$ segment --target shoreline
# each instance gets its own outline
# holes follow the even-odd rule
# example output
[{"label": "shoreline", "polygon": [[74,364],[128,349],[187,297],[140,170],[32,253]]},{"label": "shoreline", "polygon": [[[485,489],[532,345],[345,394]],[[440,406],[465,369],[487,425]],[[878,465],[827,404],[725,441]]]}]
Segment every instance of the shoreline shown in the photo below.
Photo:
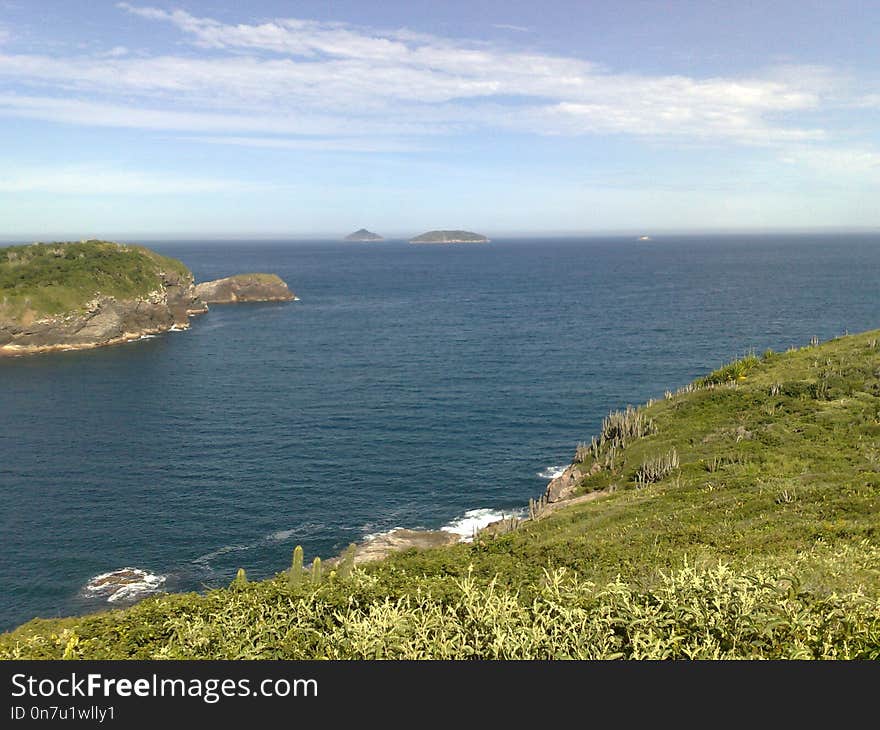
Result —
[{"label": "shoreline", "polygon": [[[396,552],[400,552],[410,549],[428,549],[478,541],[482,537],[494,538],[516,529],[529,522],[538,521],[567,506],[589,502],[614,493],[614,486],[573,497],[573,480],[584,477],[573,461],[560,475],[549,479],[543,493],[537,500],[530,498],[530,503],[506,516],[503,510],[491,510],[502,513],[502,517],[487,523],[474,531],[471,537],[466,534],[441,528],[436,530],[396,527],[384,532],[368,536],[355,543],[354,564],[360,564],[381,560]],[[343,554],[327,559],[327,565],[334,565],[343,559]]]},{"label": "shoreline", "polygon": [[[188,321],[184,323],[177,322],[167,327],[150,328],[137,332],[126,332],[119,336],[105,341],[90,343],[79,343],[48,345],[8,345],[0,346],[0,357],[20,357],[32,355],[89,350],[136,341],[148,336],[153,336],[173,331],[184,331],[190,329],[191,325]],[[198,310],[187,315],[190,317],[205,313],[208,310]]]}]

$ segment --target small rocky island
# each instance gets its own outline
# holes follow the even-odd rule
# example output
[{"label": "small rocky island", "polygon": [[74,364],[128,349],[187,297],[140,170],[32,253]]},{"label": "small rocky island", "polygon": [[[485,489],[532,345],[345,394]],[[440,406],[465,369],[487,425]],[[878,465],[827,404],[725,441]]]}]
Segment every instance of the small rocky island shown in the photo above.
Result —
[{"label": "small rocky island", "polygon": [[410,239],[409,243],[485,243],[491,240],[485,236],[468,231],[460,230],[432,230]]},{"label": "small rocky island", "polygon": [[221,304],[245,302],[257,302],[290,301],[297,299],[282,279],[275,274],[254,273],[236,275],[198,284],[195,288],[196,295],[207,304]]},{"label": "small rocky island", "polygon": [[190,317],[209,311],[207,301],[288,301],[296,298],[280,278],[267,274],[251,274],[196,286],[192,272],[182,263],[144,247],[97,240],[76,242],[39,243],[0,248],[0,356],[86,349],[121,343],[168,331],[188,329]]},{"label": "small rocky island", "polygon": [[357,242],[371,242],[384,240],[383,237],[366,229],[362,228],[345,237],[344,241]]}]

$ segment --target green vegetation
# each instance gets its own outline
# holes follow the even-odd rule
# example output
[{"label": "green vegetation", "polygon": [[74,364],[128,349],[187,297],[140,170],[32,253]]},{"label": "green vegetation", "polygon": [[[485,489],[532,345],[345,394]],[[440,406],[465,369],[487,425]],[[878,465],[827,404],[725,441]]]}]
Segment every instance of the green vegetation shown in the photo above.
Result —
[{"label": "green vegetation", "polygon": [[237,274],[227,277],[228,280],[244,283],[276,284],[282,281],[278,275],[269,273],[244,273],[242,274]]},{"label": "green vegetation", "polygon": [[161,256],[143,247],[94,240],[77,243],[46,243],[0,248],[0,318],[19,320],[26,317],[36,318],[81,310],[99,294],[123,300],[143,296],[162,287],[163,274],[191,279],[191,274],[185,265],[173,259]]},{"label": "green vegetation", "polygon": [[737,362],[660,400],[606,419],[601,433],[579,452],[583,476],[578,492],[595,498],[561,507],[532,502],[533,520],[512,521],[494,533],[485,532],[472,544],[401,553],[356,569],[312,570],[312,580],[303,574],[301,555],[278,577],[198,594],[156,596],[127,609],[74,618],[32,621],[0,639],[0,657],[158,658],[880,658],[880,347],[879,331]]}]

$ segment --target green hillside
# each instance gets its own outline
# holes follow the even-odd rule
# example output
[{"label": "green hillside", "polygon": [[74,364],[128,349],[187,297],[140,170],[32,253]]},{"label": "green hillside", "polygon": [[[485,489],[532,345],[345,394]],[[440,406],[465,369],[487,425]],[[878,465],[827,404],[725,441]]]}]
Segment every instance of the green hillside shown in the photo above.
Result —
[{"label": "green hillside", "polygon": [[332,571],[296,567],[268,581],[248,583],[243,573],[227,588],[206,593],[154,597],[128,609],[69,619],[33,621],[0,638],[0,657],[169,658],[880,658],[880,330],[786,352],[747,356],[660,400],[608,419],[594,440],[576,449],[585,474],[578,494],[597,498],[551,510],[470,544],[398,554],[356,570],[345,560]]},{"label": "green hillside", "polygon": [[186,266],[180,262],[160,255],[145,248],[102,241],[92,240],[78,243],[44,243],[0,248],[0,318],[16,320],[26,316],[39,317],[80,310],[99,294],[122,299],[139,297],[162,287],[161,272],[172,273],[185,277],[191,276]]}]

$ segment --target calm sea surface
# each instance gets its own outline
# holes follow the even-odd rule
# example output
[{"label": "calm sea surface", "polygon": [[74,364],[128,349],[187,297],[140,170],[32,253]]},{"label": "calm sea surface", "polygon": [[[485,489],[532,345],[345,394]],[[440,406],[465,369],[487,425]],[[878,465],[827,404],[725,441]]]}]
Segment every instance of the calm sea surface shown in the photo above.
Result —
[{"label": "calm sea surface", "polygon": [[333,555],[350,542],[398,526],[468,530],[487,515],[516,509],[541,492],[553,467],[568,463],[578,440],[589,439],[608,410],[658,396],[749,350],[780,349],[880,326],[880,236],[813,236],[780,237],[659,237],[648,243],[626,238],[499,240],[483,246],[416,246],[394,241],[371,244],[312,242],[192,242],[148,244],[187,263],[200,281],[249,270],[277,272],[302,299],[296,303],[219,306],[192,322],[191,330],[95,351],[0,360],[0,630],[36,616],[62,615],[107,605],[106,598],[86,595],[82,590],[93,576],[128,566],[165,578],[164,589],[179,590],[226,584],[240,565],[255,579],[286,567],[292,548],[302,543],[308,557]]}]

